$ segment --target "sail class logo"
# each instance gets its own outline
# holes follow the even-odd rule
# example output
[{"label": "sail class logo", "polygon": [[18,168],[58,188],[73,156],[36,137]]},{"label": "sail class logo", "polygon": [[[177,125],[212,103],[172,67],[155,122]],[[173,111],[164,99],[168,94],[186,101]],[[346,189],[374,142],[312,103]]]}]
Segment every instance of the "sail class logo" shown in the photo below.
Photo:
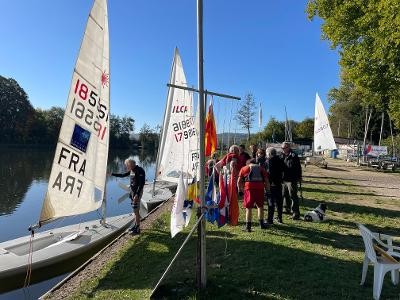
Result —
[{"label": "sail class logo", "polygon": [[106,87],[110,86],[109,85],[109,74],[104,70],[101,76],[101,83],[103,88]]}]

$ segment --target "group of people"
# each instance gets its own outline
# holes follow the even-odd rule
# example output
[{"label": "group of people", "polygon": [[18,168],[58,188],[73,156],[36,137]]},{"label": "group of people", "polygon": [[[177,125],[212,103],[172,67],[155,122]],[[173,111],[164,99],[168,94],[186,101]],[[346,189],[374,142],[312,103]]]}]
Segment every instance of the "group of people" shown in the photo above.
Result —
[{"label": "group of people", "polygon": [[[275,220],[278,223],[283,223],[282,215],[284,208],[287,213],[291,213],[294,220],[300,220],[299,199],[297,194],[298,188],[298,184],[302,178],[302,172],[299,158],[295,152],[293,152],[288,142],[282,143],[282,151],[279,155],[275,148],[269,148],[265,149],[259,148],[255,145],[250,146],[251,155],[247,153],[243,144],[239,146],[233,145],[229,148],[229,152],[220,161],[216,162],[215,156],[208,163],[209,174],[212,169],[211,164],[218,174],[227,173],[233,177],[239,192],[239,196],[243,196],[243,205],[246,210],[246,223],[244,230],[251,232],[252,224],[252,209],[256,206],[258,213],[259,226],[263,229],[274,223],[274,213],[276,206],[277,216]],[[264,202],[267,201],[268,209],[267,222],[264,221]]]},{"label": "group of people", "polygon": [[[227,153],[219,162],[215,153],[207,163],[207,173],[210,177],[214,171],[219,175],[214,177],[218,184],[220,175],[226,175],[226,183],[230,185],[230,191],[239,191],[239,196],[243,196],[243,205],[246,210],[246,224],[244,230],[251,232],[252,224],[252,208],[257,207],[259,224],[262,229],[266,229],[270,225],[274,223],[275,206],[277,211],[276,223],[283,223],[282,215],[284,208],[287,213],[291,213],[294,220],[300,220],[299,199],[297,195],[298,185],[302,178],[302,172],[299,157],[291,150],[289,142],[283,142],[282,151],[278,156],[276,149],[271,147],[266,149],[259,148],[255,145],[250,145],[250,154],[246,152],[245,145],[232,145]],[[132,158],[125,159],[126,173],[111,173],[112,176],[121,177],[130,176],[130,196],[135,217],[135,223],[130,229],[133,234],[140,234],[140,222],[139,207],[145,181],[145,172]],[[236,198],[236,203],[230,203],[235,212],[230,216],[232,225],[236,225],[239,215]],[[268,207],[267,222],[264,221],[264,203],[266,199]]]}]

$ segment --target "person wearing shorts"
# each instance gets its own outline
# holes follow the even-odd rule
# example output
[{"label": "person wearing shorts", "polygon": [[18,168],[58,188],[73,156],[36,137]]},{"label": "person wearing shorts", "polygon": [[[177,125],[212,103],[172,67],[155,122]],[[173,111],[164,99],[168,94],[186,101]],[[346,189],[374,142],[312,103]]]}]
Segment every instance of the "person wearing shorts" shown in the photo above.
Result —
[{"label": "person wearing shorts", "polygon": [[130,176],[130,190],[131,188],[130,197],[132,206],[135,217],[135,222],[130,229],[132,234],[140,234],[140,213],[139,215],[140,201],[143,193],[143,189],[145,182],[145,173],[144,169],[137,165],[134,159],[129,158],[124,161],[127,171],[128,172],[122,174],[114,173],[110,174],[113,176],[120,177],[125,177]]},{"label": "person wearing shorts", "polygon": [[258,216],[259,222],[262,229],[268,228],[264,221],[264,211],[263,211],[265,191],[270,191],[269,176],[266,170],[261,166],[255,163],[249,162],[247,166],[245,166],[240,170],[239,174],[238,183],[237,182],[239,191],[244,192],[243,205],[246,209],[246,225],[244,229],[246,231],[251,232],[252,222],[252,209],[255,205],[257,206]]}]

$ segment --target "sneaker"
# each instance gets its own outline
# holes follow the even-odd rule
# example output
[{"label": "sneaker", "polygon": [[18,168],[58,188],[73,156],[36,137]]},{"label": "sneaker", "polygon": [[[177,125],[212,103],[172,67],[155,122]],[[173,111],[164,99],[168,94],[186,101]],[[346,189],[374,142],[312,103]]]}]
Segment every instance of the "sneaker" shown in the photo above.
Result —
[{"label": "sneaker", "polygon": [[266,223],[261,223],[260,226],[261,229],[266,229],[272,224]]},{"label": "sneaker", "polygon": [[300,220],[300,216],[295,214],[295,215],[292,216],[292,219],[295,220]]},{"label": "sneaker", "polygon": [[276,223],[280,224],[284,224],[283,223],[282,219],[281,219],[277,217],[275,219]]},{"label": "sneaker", "polygon": [[140,234],[140,227],[137,225],[132,226],[129,230],[129,233],[133,235],[136,235]]}]

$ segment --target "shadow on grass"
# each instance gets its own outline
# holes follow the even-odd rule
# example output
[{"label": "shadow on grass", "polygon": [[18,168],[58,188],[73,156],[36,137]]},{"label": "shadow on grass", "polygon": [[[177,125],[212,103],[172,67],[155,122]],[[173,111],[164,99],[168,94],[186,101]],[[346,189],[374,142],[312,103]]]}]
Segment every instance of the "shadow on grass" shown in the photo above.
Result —
[{"label": "shadow on grass", "polygon": [[[185,299],[189,298],[220,299],[356,299],[369,299],[372,295],[373,269],[369,270],[366,287],[359,286],[363,248],[360,237],[348,236],[334,232],[326,232],[313,228],[299,228],[283,226],[273,232],[233,235],[227,239],[209,235],[207,239],[207,289],[199,294],[196,290],[195,270],[196,252],[196,236],[191,239],[161,286],[155,299]],[[130,299],[149,298],[148,294],[135,295],[135,291],[148,290],[153,288],[181,244],[186,235],[180,234],[172,240],[167,229],[147,232],[135,240],[130,247],[93,289],[87,290],[83,296],[89,297],[110,298],[120,295]],[[308,249],[311,240],[314,247],[331,246],[335,249],[350,249],[359,250],[359,258],[354,261],[342,254],[342,259],[315,253],[312,249]],[[382,298],[398,297],[397,289],[391,286],[388,275],[383,286]],[[280,239],[298,244],[303,243],[301,239],[307,240],[307,245],[302,250],[279,244]],[[231,229],[223,227],[220,232]]]},{"label": "shadow on grass", "polygon": [[[365,188],[365,186],[363,185],[354,184],[346,183],[341,181],[340,183],[336,182],[322,182],[309,180],[305,180],[301,182],[304,184],[308,184],[323,185],[338,185],[342,186],[355,187]],[[376,185],[368,185],[369,187],[376,188],[380,188],[397,190],[400,188],[396,187],[378,186]],[[347,179],[344,180],[347,181]]]},{"label": "shadow on grass", "polygon": [[[329,190],[321,188],[304,187],[304,185],[302,188],[303,192],[320,193],[324,194],[341,195],[355,195],[359,196],[361,195],[368,196],[372,196],[388,198],[394,198],[397,196],[393,195],[385,195],[379,194],[379,195],[373,192],[364,193],[362,192],[353,192],[337,190]],[[342,184],[337,184],[338,187]]]},{"label": "shadow on grass", "polygon": [[347,172],[351,172],[349,170],[336,167],[331,167],[328,165],[329,166],[325,169],[333,171]]},{"label": "shadow on grass", "polygon": [[370,180],[363,179],[359,179],[347,178],[345,179],[340,177],[324,176],[307,175],[304,175],[301,177],[306,178],[315,178],[322,179],[320,178],[327,179],[341,180],[352,181],[368,181]]},{"label": "shadow on grass", "polygon": [[327,205],[327,214],[329,217],[329,211],[334,211],[339,213],[356,214],[373,215],[377,217],[400,218],[400,211],[391,210],[380,208],[364,206],[347,203],[337,203],[329,201],[323,200],[325,201],[316,200],[305,198],[299,203],[307,210],[313,209],[318,206],[321,202],[325,202]]}]

